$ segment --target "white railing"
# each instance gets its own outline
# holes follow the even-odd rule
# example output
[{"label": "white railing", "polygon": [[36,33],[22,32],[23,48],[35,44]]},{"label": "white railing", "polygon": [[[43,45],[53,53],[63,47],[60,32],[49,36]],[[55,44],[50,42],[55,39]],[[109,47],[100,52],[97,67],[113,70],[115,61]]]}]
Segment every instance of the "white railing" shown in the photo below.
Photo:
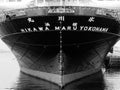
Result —
[{"label": "white railing", "polygon": [[3,2],[9,6],[7,7],[12,6],[16,6],[16,3],[21,3],[21,5],[25,5],[24,4],[27,6],[37,6],[42,7],[46,6],[44,7],[49,6],[87,6],[102,7],[109,7],[107,6],[111,7],[109,6],[114,7],[119,6],[120,8],[120,0],[116,0],[114,3],[114,0],[112,1],[113,0],[109,1],[104,2],[106,1],[91,0],[24,0],[18,1],[20,0],[14,0],[10,2],[8,1],[10,0],[1,0],[1,2],[0,0],[0,5],[3,4],[3,3],[1,3],[2,2]]},{"label": "white railing", "polygon": [[[25,10],[26,11],[22,10],[23,7],[24,10],[24,8],[33,7],[42,7],[57,6],[62,6],[62,7],[56,8],[54,9],[56,10],[53,10],[54,8],[51,10],[52,9],[48,10],[51,12],[55,11],[55,13],[57,12],[64,13],[70,11],[70,9],[66,8],[63,7],[64,6],[83,6],[79,4],[81,3],[79,2],[83,2],[83,0],[25,0],[27,1],[23,0],[21,1],[25,1],[20,3],[19,1],[19,4],[13,3],[10,4],[12,5],[9,4],[10,3],[6,4],[6,7],[8,4],[8,7],[11,6],[15,6],[15,4],[17,8],[16,9],[21,9],[21,10],[19,11],[14,11],[16,10],[11,11],[8,13],[6,14],[10,14],[8,15],[13,16],[14,13],[16,16],[20,16],[25,15],[27,11]],[[78,13],[82,12],[82,10],[87,12],[87,10],[89,14],[89,12],[92,13],[92,11],[99,15],[102,15],[107,16],[107,14],[111,16],[112,17],[116,18],[120,20],[120,10],[119,12],[115,10],[111,9],[98,8],[94,8],[95,6],[93,8],[90,6],[89,5],[87,9],[86,7],[84,8],[78,8],[80,9],[76,12],[80,12]],[[0,12],[0,21],[3,21],[4,19],[4,15],[3,13],[1,14]],[[37,12],[37,10],[30,10],[33,12]],[[21,8],[19,7],[19,8],[17,7],[20,6],[21,5]],[[24,3],[24,7],[23,5],[22,3]],[[88,9],[89,7],[90,9],[90,10]],[[26,7],[25,6],[26,3]]]},{"label": "white railing", "polygon": [[[82,5],[85,0],[33,0],[35,1],[35,5],[38,6],[78,6]],[[87,2],[86,1],[86,3],[87,3]]]}]

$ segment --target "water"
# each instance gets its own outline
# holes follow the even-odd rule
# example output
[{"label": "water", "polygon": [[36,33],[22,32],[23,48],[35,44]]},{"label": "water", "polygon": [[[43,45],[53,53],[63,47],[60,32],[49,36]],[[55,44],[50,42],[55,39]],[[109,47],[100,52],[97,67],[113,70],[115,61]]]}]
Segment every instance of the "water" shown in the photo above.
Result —
[{"label": "water", "polygon": [[[20,69],[18,64],[14,56],[12,53],[5,51],[1,51],[0,54],[0,90],[120,90],[120,72],[118,68],[116,69],[108,69],[103,75],[103,72],[99,72],[92,75],[88,76],[84,78],[73,82],[67,85],[61,89],[58,85],[54,84],[44,80],[37,78],[31,76],[20,72]],[[103,71],[105,71],[104,69]]]}]

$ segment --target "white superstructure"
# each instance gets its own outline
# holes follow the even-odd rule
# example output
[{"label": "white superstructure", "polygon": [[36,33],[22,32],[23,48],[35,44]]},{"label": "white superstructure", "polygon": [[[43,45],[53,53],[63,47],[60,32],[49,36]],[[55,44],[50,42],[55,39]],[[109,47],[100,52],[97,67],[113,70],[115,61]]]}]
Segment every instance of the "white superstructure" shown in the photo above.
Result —
[{"label": "white superstructure", "polygon": [[7,5],[7,7],[16,8],[21,8],[27,6],[27,7],[32,6],[37,6],[41,7],[46,6],[90,6],[99,7],[114,8],[119,8],[120,6],[120,0],[0,0],[0,7],[2,6],[6,7]]}]

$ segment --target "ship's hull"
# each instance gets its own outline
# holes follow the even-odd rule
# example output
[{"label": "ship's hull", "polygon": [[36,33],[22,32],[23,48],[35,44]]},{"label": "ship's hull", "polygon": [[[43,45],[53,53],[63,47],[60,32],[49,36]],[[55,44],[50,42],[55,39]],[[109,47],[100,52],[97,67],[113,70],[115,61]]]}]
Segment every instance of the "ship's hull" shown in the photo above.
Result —
[{"label": "ship's hull", "polygon": [[117,34],[119,34],[119,25],[117,21],[113,19],[97,16],[91,16],[75,15],[63,14],[57,15],[59,14],[53,14],[55,15],[39,16],[35,16],[18,18],[9,20],[1,23],[1,30],[2,40],[9,46],[13,53],[16,57],[23,72],[55,83],[61,86],[63,86],[68,83],[77,79],[87,76],[96,72],[100,70],[103,63],[103,61],[105,57],[111,48],[117,41],[119,37]]}]

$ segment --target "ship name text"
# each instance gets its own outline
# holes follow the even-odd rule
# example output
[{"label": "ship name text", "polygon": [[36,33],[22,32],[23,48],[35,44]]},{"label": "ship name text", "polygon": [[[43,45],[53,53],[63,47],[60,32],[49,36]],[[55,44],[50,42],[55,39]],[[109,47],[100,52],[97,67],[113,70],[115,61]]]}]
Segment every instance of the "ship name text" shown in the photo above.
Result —
[{"label": "ship name text", "polygon": [[40,27],[42,26],[38,27],[40,26],[36,27],[24,28],[20,29],[21,32],[34,32],[47,31],[62,31],[60,30],[65,31],[85,31],[98,32],[108,32],[109,28],[98,27],[92,26],[79,26],[79,27],[75,25],[76,26],[55,26],[51,28],[50,26]]},{"label": "ship name text", "polygon": [[36,27],[28,28],[24,28],[19,31],[24,32],[33,32],[46,31],[54,31],[58,30],[69,31],[86,31],[99,32],[108,32],[109,28],[98,27],[90,26],[78,26],[80,27],[76,26],[61,26],[63,27],[59,26],[54,26],[54,28],[51,28],[48,26],[44,27]]}]

